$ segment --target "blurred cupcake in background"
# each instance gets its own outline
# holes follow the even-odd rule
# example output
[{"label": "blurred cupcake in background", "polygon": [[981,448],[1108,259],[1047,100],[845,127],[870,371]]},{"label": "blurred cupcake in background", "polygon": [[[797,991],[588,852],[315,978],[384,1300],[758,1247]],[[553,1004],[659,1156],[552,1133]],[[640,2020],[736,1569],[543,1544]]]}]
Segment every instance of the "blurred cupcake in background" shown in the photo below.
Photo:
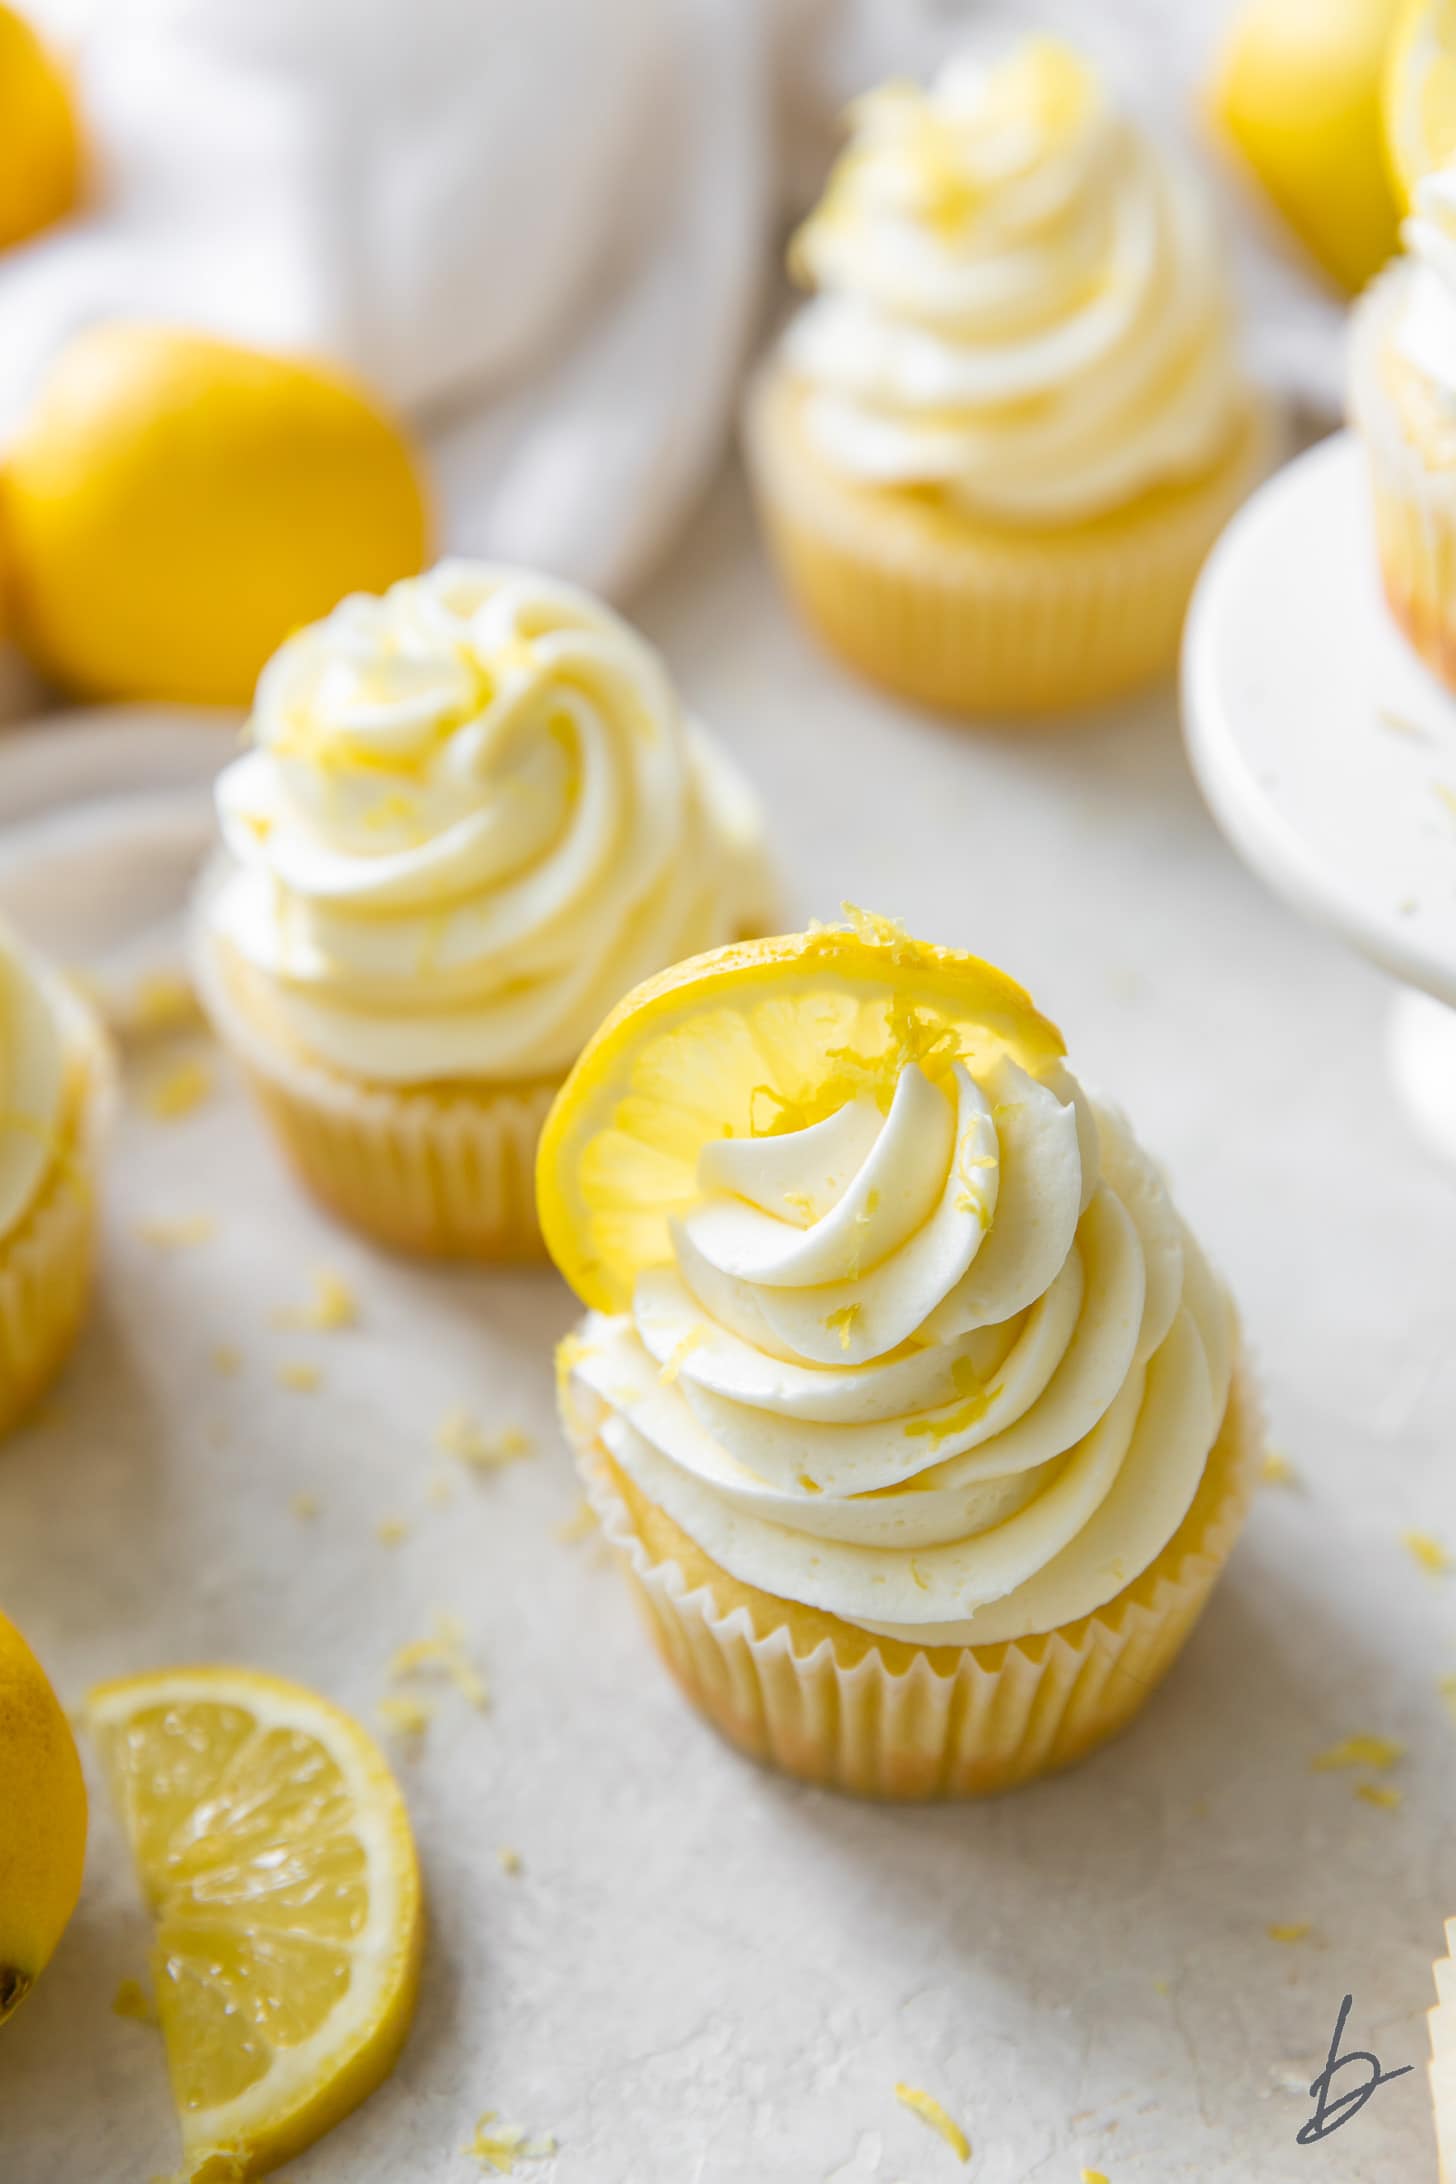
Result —
[{"label": "blurred cupcake in background", "polygon": [[0,921],[0,1432],[8,1431],[49,1385],[70,1351],[82,1319],[91,1284],[96,1218],[94,1178],[100,1132],[110,1101],[112,1071],[104,1036],[87,1006]]},{"label": "blurred cupcake in background", "polygon": [[1009,713],[1078,706],[1138,685],[1172,666],[1187,597],[1207,547],[1269,462],[1270,420],[1237,363],[1219,239],[1204,194],[1117,111],[1089,66],[1060,44],[1037,38],[991,67],[965,58],[950,62],[930,89],[891,83],[852,108],[850,144],[793,249],[794,270],[820,292],[796,317],[749,398],[748,449],[767,531],[789,585],[809,619],[851,664],[912,698],[956,711]]},{"label": "blurred cupcake in background", "polygon": [[1350,418],[1365,443],[1372,482],[1378,550],[1385,593],[1393,615],[1420,656],[1450,686],[1456,689],[1456,166],[1454,162],[1428,175],[1416,185],[1414,211],[1402,231],[1408,253],[1380,275],[1357,307],[1351,328]]},{"label": "blurred cupcake in background", "polygon": [[199,898],[195,955],[205,1001],[305,1182],[336,1212],[388,1245],[433,1255],[515,1259],[539,1252],[531,1176],[538,1133],[553,1094],[603,1014],[635,982],[677,959],[765,928],[772,900],[757,806],[745,783],[683,710],[658,654],[620,618],[584,592],[530,571],[453,561],[378,596],[355,596],[284,644],[259,681],[249,752],[220,777],[217,800],[226,853]]}]

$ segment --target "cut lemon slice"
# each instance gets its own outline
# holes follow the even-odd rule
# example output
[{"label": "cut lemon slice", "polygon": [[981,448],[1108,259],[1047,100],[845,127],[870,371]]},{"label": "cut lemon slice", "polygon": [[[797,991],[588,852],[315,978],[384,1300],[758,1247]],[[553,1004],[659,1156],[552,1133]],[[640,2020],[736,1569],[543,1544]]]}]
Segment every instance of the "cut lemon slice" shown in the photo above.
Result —
[{"label": "cut lemon slice", "polygon": [[407,1814],[398,1787],[372,1741],[349,1717],[307,1689],[267,1676],[226,1667],[161,1672],[103,1685],[91,1694],[87,1711],[156,1924],[153,1957],[157,2002],[191,2180],[219,2184],[262,2174],[300,2152],[373,2090],[395,2062],[412,2016],[423,1933],[420,1880]]},{"label": "cut lemon slice", "polygon": [[1407,208],[1421,179],[1456,156],[1456,0],[1412,0],[1401,17],[1386,59],[1383,97],[1387,153],[1398,191]]},{"label": "cut lemon slice", "polygon": [[1060,1035],[1012,980],[980,959],[917,942],[887,922],[855,913],[852,925],[735,945],[676,965],[629,994],[603,1023],[569,1076],[547,1119],[537,1163],[538,1203],[545,1240],[559,1268],[586,1304],[606,1312],[626,1309],[638,1273],[671,1259],[669,1222],[697,1202],[697,1158],[709,1141],[807,1126],[867,1088],[887,1103],[902,1066],[915,1060],[934,1075],[962,1059],[975,1071],[1007,1052],[1034,1074],[1065,1051]]}]

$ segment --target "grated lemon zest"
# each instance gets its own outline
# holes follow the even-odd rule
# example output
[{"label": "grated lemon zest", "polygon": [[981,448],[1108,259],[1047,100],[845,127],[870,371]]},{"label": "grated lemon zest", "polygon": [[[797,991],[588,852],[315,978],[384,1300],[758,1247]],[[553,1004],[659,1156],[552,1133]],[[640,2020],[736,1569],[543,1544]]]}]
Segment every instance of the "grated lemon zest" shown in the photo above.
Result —
[{"label": "grated lemon zest", "polygon": [[1081,2184],[1109,2184],[1109,2180],[1104,2172],[1092,2170],[1084,2167],[1080,2172]]},{"label": "grated lemon zest", "polygon": [[377,1540],[386,1547],[395,1547],[407,1540],[410,1534],[410,1527],[407,1521],[398,1516],[387,1516],[379,1521],[375,1528]]},{"label": "grated lemon zest", "polygon": [[582,1496],[571,1514],[555,1527],[555,1537],[563,1543],[572,1544],[587,1538],[596,1529],[599,1522],[596,1512],[587,1498]]},{"label": "grated lemon zest", "polygon": [[357,1325],[359,1315],[356,1297],[348,1283],[339,1274],[322,1268],[313,1276],[313,1296],[307,1304],[281,1308],[271,1315],[272,1324],[279,1328],[325,1332],[342,1330]]},{"label": "grated lemon zest", "polygon": [[111,2005],[112,2011],[116,2016],[148,2026],[155,2026],[160,2022],[155,2000],[137,1979],[125,1977],[118,1985]]},{"label": "grated lemon zest", "polygon": [[1396,1741],[1369,1734],[1353,1734],[1314,1756],[1310,1764],[1312,1771],[1324,1772],[1347,1768],[1365,1768],[1380,1771],[1394,1766],[1405,1755],[1405,1746]]},{"label": "grated lemon zest", "polygon": [[1369,1783],[1361,1783],[1355,1786],[1355,1797],[1377,1809],[1396,1810],[1403,1802],[1404,1792],[1394,1785]]},{"label": "grated lemon zest", "polygon": [[518,1876],[523,1869],[523,1862],[520,1852],[511,1846],[503,1845],[497,1849],[497,1858],[501,1871],[508,1876]]},{"label": "grated lemon zest", "polygon": [[434,1708],[431,1703],[412,1694],[389,1694],[378,1702],[377,1712],[382,1722],[399,1736],[415,1739],[421,1737],[427,1729],[433,1717]]},{"label": "grated lemon zest", "polygon": [[1283,1944],[1298,1944],[1307,1938],[1312,1930],[1310,1922],[1273,1923],[1266,1927],[1266,1934],[1271,1941]]},{"label": "grated lemon zest", "polygon": [[1408,1530],[1402,1534],[1402,1541],[1414,1559],[1424,1570],[1433,1575],[1448,1575],[1454,1566],[1445,1547],[1431,1534],[1416,1530]]},{"label": "grated lemon zest", "polygon": [[474,2137],[462,2150],[480,2162],[482,2168],[489,2168],[500,2174],[512,2174],[518,2161],[534,2161],[550,2158],[557,2150],[556,2141],[549,2133],[531,2137],[524,2126],[500,2121],[496,2110],[487,2110],[477,2120]]},{"label": "grated lemon zest", "polygon": [[390,1664],[390,1676],[400,1679],[438,1671],[448,1679],[472,1707],[484,1713],[489,1707],[489,1689],[484,1677],[467,1652],[463,1627],[455,1616],[442,1615],[437,1618],[434,1634],[411,1642],[397,1650]]},{"label": "grated lemon zest", "polygon": [[1434,793],[1452,818],[1456,820],[1456,789],[1444,782],[1438,781],[1432,783]]},{"label": "grated lemon zest", "polygon": [[909,1421],[904,1430],[906,1438],[929,1437],[938,1442],[975,1424],[982,1416],[999,1389],[985,1386],[968,1356],[954,1361],[951,1371],[952,1381],[963,1401],[947,1414],[932,1413]]},{"label": "grated lemon zest", "polygon": [[680,1339],[659,1368],[658,1377],[660,1382],[669,1386],[675,1384],[683,1365],[692,1352],[711,1337],[711,1330],[705,1322],[698,1322]]},{"label": "grated lemon zest", "polygon": [[284,1362],[277,1368],[276,1379],[279,1387],[293,1392],[306,1393],[316,1392],[321,1384],[322,1376],[319,1368],[311,1363],[300,1361]]},{"label": "grated lemon zest", "polygon": [[498,1469],[535,1454],[535,1442],[520,1427],[508,1426],[495,1435],[489,1435],[464,1407],[456,1407],[445,1415],[436,1430],[435,1441],[438,1448],[473,1469],[485,1471]]},{"label": "grated lemon zest", "polygon": [[1300,1484],[1299,1474],[1285,1452],[1272,1448],[1266,1451],[1261,1468],[1261,1477],[1264,1484],[1291,1487]]},{"label": "grated lemon zest", "polygon": [[199,1060],[190,1059],[179,1063],[150,1083],[143,1092],[142,1102],[147,1114],[154,1120],[169,1121],[180,1119],[205,1103],[212,1095],[216,1084],[211,1069]]},{"label": "grated lemon zest", "polygon": [[832,1312],[825,1318],[824,1325],[827,1332],[839,1334],[842,1349],[847,1352],[850,1347],[854,1328],[862,1315],[862,1306],[858,1303],[851,1303]]},{"label": "grated lemon zest", "polygon": [[180,975],[167,973],[151,973],[137,979],[126,1012],[126,1027],[134,1032],[151,1033],[180,1028],[196,1021],[200,1013],[197,997],[190,983]]},{"label": "grated lemon zest", "polygon": [[935,2098],[923,2089],[899,2081],[894,2088],[897,2099],[940,2135],[962,2163],[969,2162],[971,2151],[970,2143],[964,2132]]},{"label": "grated lemon zest", "polygon": [[308,1492],[299,1492],[293,1496],[290,1505],[291,1512],[296,1519],[303,1522],[311,1522],[319,1516],[321,1506],[317,1496]]},{"label": "grated lemon zest", "polygon": [[215,1346],[211,1353],[210,1361],[214,1370],[222,1376],[231,1377],[239,1371],[242,1363],[242,1354],[235,1346],[224,1344]]},{"label": "grated lemon zest", "polygon": [[138,1233],[142,1240],[159,1249],[176,1249],[192,1247],[210,1240],[216,1232],[216,1218],[205,1213],[188,1216],[144,1218],[138,1225]]}]

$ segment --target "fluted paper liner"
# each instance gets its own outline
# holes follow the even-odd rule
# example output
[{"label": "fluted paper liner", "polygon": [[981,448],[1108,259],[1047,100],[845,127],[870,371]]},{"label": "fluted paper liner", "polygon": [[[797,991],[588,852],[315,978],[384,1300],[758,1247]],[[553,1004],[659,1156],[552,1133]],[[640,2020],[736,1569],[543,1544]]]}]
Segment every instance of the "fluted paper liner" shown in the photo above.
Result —
[{"label": "fluted paper liner", "polygon": [[1396,402],[1384,383],[1385,350],[1405,271],[1399,266],[1376,282],[1357,308],[1352,329],[1351,414],[1366,450],[1371,483],[1378,557],[1385,596],[1393,616],[1418,654],[1449,687],[1456,688],[1456,463],[1429,462],[1404,427]]},{"label": "fluted paper liner", "polygon": [[632,1579],[658,1650],[689,1699],[742,1751],[793,1776],[866,1796],[890,1799],[962,1798],[999,1792],[1076,1762],[1124,1727],[1146,1701],[1184,1644],[1238,1535],[1251,1498],[1263,1441],[1261,1410],[1246,1369],[1241,1367],[1197,1496],[1178,1531],[1149,1568],[1097,1612],[1048,1633],[996,1645],[922,1648],[884,1639],[740,1584],[711,1562],[658,1509],[646,1503],[654,1528],[674,1545],[649,1551],[630,1503],[636,1492],[568,1401],[563,1408],[589,1497]]},{"label": "fluted paper liner", "polygon": [[439,1087],[394,1087],[353,1081],[273,1039],[253,1022],[210,942],[202,935],[194,948],[194,973],[214,1028],[239,1061],[252,1091],[298,1177],[333,1213],[387,1246],[424,1256],[499,1261],[538,1260],[544,1252],[535,1210],[534,1169],[537,1141],[560,1080]]},{"label": "fluted paper liner", "polygon": [[749,464],[770,546],[799,608],[834,651],[869,677],[919,702],[954,712],[1020,714],[1081,707],[1109,699],[1169,672],[1175,663],[1184,615],[1199,568],[1221,529],[1273,462],[1276,436],[1270,411],[1252,403],[1228,452],[1206,477],[1152,491],[1122,511],[1059,529],[995,525],[958,514],[924,489],[865,487],[835,475],[807,443],[801,420],[802,392],[782,366],[771,362],[751,392],[744,426]]},{"label": "fluted paper liner", "polygon": [[13,1232],[0,1240],[0,1435],[8,1431],[45,1392],[66,1360],[83,1320],[92,1284],[97,1213],[93,1176],[98,1141],[110,1116],[114,1095],[112,1060],[102,1032],[76,1004],[76,1024],[84,1023],[80,1067],[84,1073],[76,1112],[54,1156],[39,1193]]},{"label": "fluted paper liner", "polygon": [[1447,1955],[1433,1966],[1438,2002],[1428,2014],[1431,2051],[1429,2075],[1438,2153],[1440,2184],[1456,2184],[1456,1916],[1445,1923]]}]

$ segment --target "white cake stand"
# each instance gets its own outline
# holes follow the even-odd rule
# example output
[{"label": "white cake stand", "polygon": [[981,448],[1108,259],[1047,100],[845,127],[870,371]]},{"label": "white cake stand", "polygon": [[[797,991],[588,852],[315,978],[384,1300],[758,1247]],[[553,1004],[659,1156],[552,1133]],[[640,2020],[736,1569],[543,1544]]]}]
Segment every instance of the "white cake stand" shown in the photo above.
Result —
[{"label": "white cake stand", "polygon": [[1456,699],[1423,667],[1390,618],[1381,595],[1362,452],[1349,434],[1338,434],[1295,460],[1254,495],[1226,532],[1207,564],[1190,610],[1182,657],[1185,732],[1193,767],[1212,811],[1247,863],[1304,914],[1332,928],[1402,984],[1390,1023],[1389,1056],[1400,1100],[1427,1144],[1456,1165]]}]

